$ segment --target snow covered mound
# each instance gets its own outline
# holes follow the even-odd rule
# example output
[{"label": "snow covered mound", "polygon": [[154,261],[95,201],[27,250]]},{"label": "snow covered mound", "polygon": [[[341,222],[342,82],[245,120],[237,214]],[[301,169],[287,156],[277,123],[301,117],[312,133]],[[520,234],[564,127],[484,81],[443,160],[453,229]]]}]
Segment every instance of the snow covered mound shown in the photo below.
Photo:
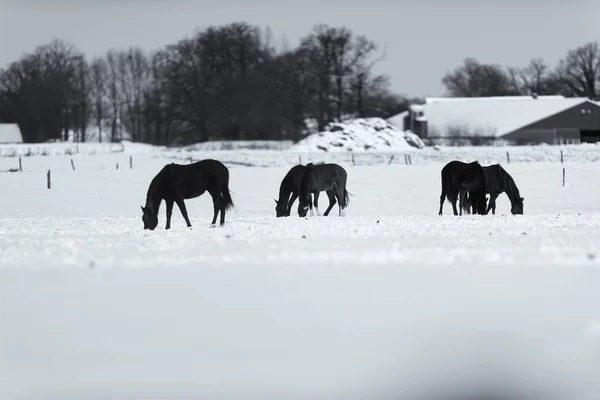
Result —
[{"label": "snow covered mound", "polygon": [[381,118],[362,118],[338,123],[331,123],[327,126],[325,131],[313,134],[295,144],[291,149],[297,151],[322,151],[333,152],[348,151],[352,152],[375,151],[395,151],[416,148],[425,148],[424,144],[416,134],[402,131]]}]

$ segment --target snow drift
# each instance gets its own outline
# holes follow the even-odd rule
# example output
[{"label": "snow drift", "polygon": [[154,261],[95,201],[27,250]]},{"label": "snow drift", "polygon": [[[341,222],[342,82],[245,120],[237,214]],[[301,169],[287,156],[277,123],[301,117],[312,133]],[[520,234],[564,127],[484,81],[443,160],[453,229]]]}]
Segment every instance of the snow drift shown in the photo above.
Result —
[{"label": "snow drift", "polygon": [[411,132],[402,131],[380,118],[361,118],[339,123],[330,123],[323,132],[313,134],[300,141],[291,148],[296,151],[324,151],[328,152],[343,151],[357,152],[364,151],[394,151],[425,147],[425,145],[417,135]]}]

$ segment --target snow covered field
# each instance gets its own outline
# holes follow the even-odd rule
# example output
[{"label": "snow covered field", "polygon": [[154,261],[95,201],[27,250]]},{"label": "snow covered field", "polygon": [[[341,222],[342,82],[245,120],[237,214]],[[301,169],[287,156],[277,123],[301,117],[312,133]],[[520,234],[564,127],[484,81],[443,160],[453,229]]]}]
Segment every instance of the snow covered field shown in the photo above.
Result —
[{"label": "snow covered field", "polygon": [[[525,216],[511,216],[506,195],[499,197],[497,215],[454,217],[447,201],[443,218],[438,216],[441,166],[452,158],[415,163],[415,158],[447,150],[414,150],[413,165],[354,165],[347,159],[341,163],[347,170],[351,203],[346,218],[337,218],[337,207],[329,218],[275,218],[274,202],[281,179],[294,161],[289,152],[266,151],[193,152],[194,157],[250,157],[265,169],[230,163],[231,189],[236,209],[228,214],[225,228],[208,228],[212,211],[209,195],[186,202],[193,228],[188,231],[176,207],[170,232],[164,230],[164,206],[157,231],[142,231],[141,209],[149,181],[175,153],[139,151],[72,156],[77,170],[71,170],[70,156],[23,157],[24,172],[0,173],[0,399],[264,398],[334,398],[457,399],[482,389],[521,399],[597,399],[600,394],[600,214],[600,164],[566,157],[567,185],[562,187],[562,164],[555,161],[536,162],[530,153],[528,161],[504,164],[525,197]],[[16,157],[0,157],[0,172],[15,167]],[[52,189],[46,189],[46,170],[52,169]],[[503,150],[481,149],[501,157]],[[547,147],[547,154],[556,155],[558,147]],[[134,154],[134,168],[129,170],[129,154]],[[322,195],[320,210],[325,211],[327,199]],[[466,151],[458,148],[450,157]]]}]

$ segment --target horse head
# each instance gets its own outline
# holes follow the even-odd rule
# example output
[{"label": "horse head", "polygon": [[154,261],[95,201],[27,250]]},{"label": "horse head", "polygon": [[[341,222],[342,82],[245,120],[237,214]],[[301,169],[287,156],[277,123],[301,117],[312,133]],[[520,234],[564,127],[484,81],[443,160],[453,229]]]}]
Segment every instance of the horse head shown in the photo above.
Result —
[{"label": "horse head", "polygon": [[287,207],[284,201],[279,201],[275,199],[274,200],[276,204],[275,210],[276,212],[276,217],[284,217],[289,216],[287,212]]},{"label": "horse head", "polygon": [[299,201],[298,208],[298,213],[299,217],[306,217],[309,207],[308,203],[306,202]]},{"label": "horse head", "polygon": [[158,223],[158,217],[157,213],[155,213],[148,207],[141,206],[142,212],[143,212],[142,219],[144,226],[144,230],[149,229],[149,230],[153,230],[157,227]]},{"label": "horse head", "polygon": [[514,215],[523,215],[524,205],[523,203],[524,199],[523,197],[519,197],[516,201],[511,204],[511,213]]}]

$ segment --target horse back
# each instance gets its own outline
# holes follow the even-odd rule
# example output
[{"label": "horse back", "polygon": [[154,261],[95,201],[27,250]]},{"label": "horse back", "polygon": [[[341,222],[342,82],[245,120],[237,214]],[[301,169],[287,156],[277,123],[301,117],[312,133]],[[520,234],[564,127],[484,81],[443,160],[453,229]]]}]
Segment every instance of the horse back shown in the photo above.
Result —
[{"label": "horse back", "polygon": [[347,179],[347,173],[345,169],[341,166],[337,164],[333,163],[329,163],[325,164],[321,164],[312,168],[316,168],[316,172],[314,175],[323,185],[331,187],[332,185],[345,183]]},{"label": "horse back", "polygon": [[322,163],[316,164],[308,163],[303,173],[303,186],[310,191],[323,191],[328,189],[335,185],[345,185],[347,178],[347,173],[345,169],[339,165],[334,163]]},{"label": "horse back", "polygon": [[165,185],[168,189],[169,195],[173,198],[181,197],[185,199],[194,198],[200,196],[211,186],[220,186],[218,187],[228,186],[229,176],[229,172],[226,166],[217,160],[209,159],[205,159],[188,165],[176,164],[169,164],[164,168],[168,168],[168,179],[169,184]]},{"label": "horse back", "polygon": [[501,193],[505,191],[507,184],[507,174],[505,170],[498,164],[494,164],[484,167],[483,166],[486,183],[486,189],[488,193]]}]

